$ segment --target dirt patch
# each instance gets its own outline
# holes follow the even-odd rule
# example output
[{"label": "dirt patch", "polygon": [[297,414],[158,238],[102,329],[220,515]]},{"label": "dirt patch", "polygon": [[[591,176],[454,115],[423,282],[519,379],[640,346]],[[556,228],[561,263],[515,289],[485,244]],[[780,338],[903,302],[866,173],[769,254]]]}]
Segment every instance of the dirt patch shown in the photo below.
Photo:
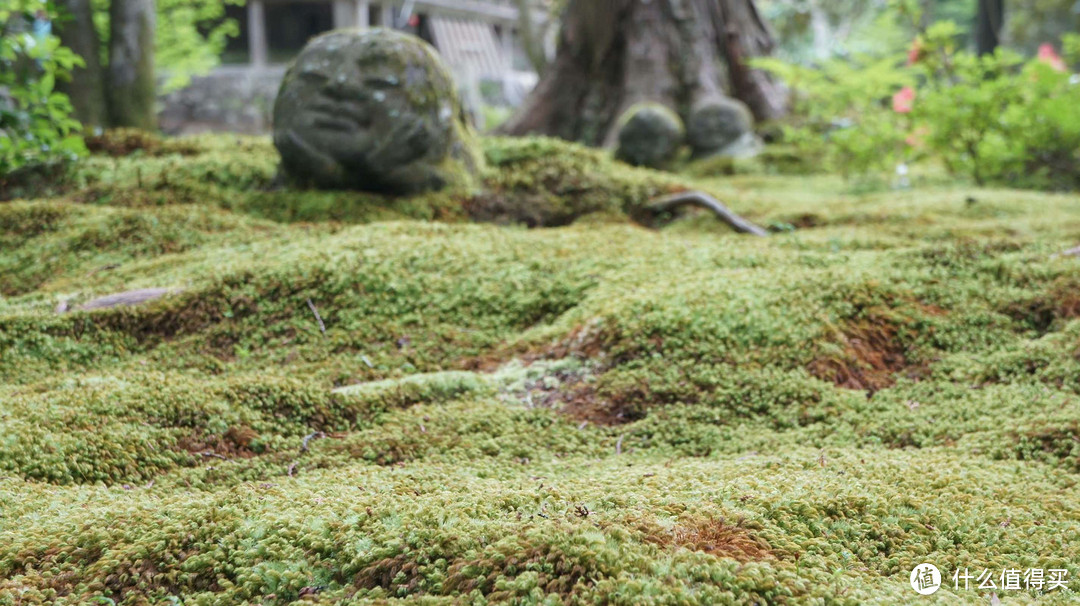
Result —
[{"label": "dirt patch", "polygon": [[[604,426],[620,425],[644,418],[646,414],[645,400],[636,393],[604,393],[597,389],[596,377],[602,370],[600,366],[585,363],[559,368],[559,362],[555,362],[556,368],[548,368],[545,372],[530,380],[506,389],[503,395],[525,403],[530,407],[539,407],[553,409],[577,423],[588,423]],[[535,362],[541,369],[546,362]],[[556,360],[568,360],[567,356]]]}]

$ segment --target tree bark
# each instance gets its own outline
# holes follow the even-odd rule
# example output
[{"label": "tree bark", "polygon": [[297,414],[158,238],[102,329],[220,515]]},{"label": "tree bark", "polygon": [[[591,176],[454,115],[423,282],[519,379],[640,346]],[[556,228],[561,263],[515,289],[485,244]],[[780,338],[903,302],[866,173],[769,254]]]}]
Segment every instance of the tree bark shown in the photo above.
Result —
[{"label": "tree bark", "polygon": [[108,82],[109,117],[112,126],[126,126],[152,130],[156,128],[155,96],[156,88],[153,65],[154,59],[154,43],[155,11],[154,0],[112,0],[110,7],[110,32]]},{"label": "tree bark", "polygon": [[774,45],[772,34],[750,0],[570,0],[565,10],[557,56],[524,106],[500,130],[509,135],[544,134],[597,146],[614,142],[614,125],[621,114],[636,102],[653,101],[665,104],[686,119],[695,101],[708,96],[729,95],[744,101],[759,120],[777,118],[785,112],[786,91],[766,74],[745,65],[748,59],[770,53]]},{"label": "tree bark", "polygon": [[61,83],[58,88],[69,96],[74,108],[76,118],[86,126],[105,126],[108,120],[103,73],[100,61],[100,40],[93,25],[91,0],[61,0],[59,5],[69,13],[67,21],[63,22],[58,32],[62,44],[84,59],[85,67],[73,69],[71,81]]},{"label": "tree bark", "polygon": [[1004,0],[978,0],[975,37],[978,55],[983,55],[993,53],[999,44],[1004,18]]},{"label": "tree bark", "polygon": [[547,67],[547,57],[544,50],[544,31],[537,27],[533,20],[532,9],[532,2],[528,0],[515,0],[515,4],[519,12],[518,27],[520,42],[531,65],[538,75],[542,75]]}]

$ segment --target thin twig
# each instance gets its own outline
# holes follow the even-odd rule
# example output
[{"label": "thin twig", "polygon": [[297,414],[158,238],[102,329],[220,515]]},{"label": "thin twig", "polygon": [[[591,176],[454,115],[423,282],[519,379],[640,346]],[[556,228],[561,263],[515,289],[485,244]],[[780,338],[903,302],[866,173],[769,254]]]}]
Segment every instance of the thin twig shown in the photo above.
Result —
[{"label": "thin twig", "polygon": [[729,209],[717,199],[701,191],[686,191],[663,197],[651,202],[647,207],[656,212],[670,211],[685,205],[696,205],[705,208],[713,213],[722,221],[740,233],[745,233],[757,236],[767,236],[768,232],[763,228],[741,217]]},{"label": "thin twig", "polygon": [[621,455],[622,449],[622,443],[625,436],[625,434],[621,435],[617,441],[615,449],[616,453],[616,455]]},{"label": "thin twig", "polygon": [[228,460],[228,458],[222,455],[209,451],[198,453],[204,457],[211,457],[218,458],[224,460]]},{"label": "thin twig", "polygon": [[306,302],[309,307],[313,313],[318,323],[320,331],[324,335],[326,334],[326,330],[325,325],[318,310],[310,298],[307,298]]},{"label": "thin twig", "polygon": [[310,434],[303,438],[301,452],[307,452],[310,440],[327,437],[325,433],[321,431],[317,431]]}]

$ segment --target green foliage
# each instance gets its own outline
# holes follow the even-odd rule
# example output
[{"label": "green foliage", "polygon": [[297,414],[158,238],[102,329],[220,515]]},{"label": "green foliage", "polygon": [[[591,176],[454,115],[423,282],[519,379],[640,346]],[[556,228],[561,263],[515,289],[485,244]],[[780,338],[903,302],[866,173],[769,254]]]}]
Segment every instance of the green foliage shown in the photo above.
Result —
[{"label": "green foliage", "polygon": [[[1042,189],[1080,189],[1080,90],[1071,76],[1040,59],[1026,60],[1002,48],[995,55],[979,57],[959,47],[960,30],[950,21],[935,22],[916,38],[907,56],[864,57],[831,60],[816,68],[798,66],[771,59],[758,61],[759,65],[780,75],[795,88],[793,118],[785,127],[785,140],[809,156],[824,158],[823,167],[847,175],[884,175],[900,163],[924,161],[943,164],[952,174],[968,176],[978,184],[995,183]],[[902,13],[918,21],[918,11]],[[1065,40],[1068,53],[1075,43],[1071,38]]]},{"label": "green foliage", "polygon": [[1032,53],[1042,44],[1053,41],[1080,30],[1080,14],[1077,10],[1075,0],[1011,0],[1006,5],[1007,16],[1004,28],[1005,38],[1009,43]]},{"label": "green foliage", "polygon": [[774,58],[757,59],[753,64],[776,74],[793,89],[792,106],[793,120],[784,124],[784,141],[796,147],[806,156],[822,159],[819,170],[839,172],[845,176],[859,175],[893,167],[904,156],[906,132],[903,122],[892,115],[889,99],[893,93],[914,83],[914,75],[897,67],[895,59],[860,56],[849,59],[831,59],[813,67],[790,64]]},{"label": "green foliage", "polygon": [[979,57],[952,49],[953,28],[948,22],[932,26],[921,39],[925,56],[917,64],[925,78],[911,116],[915,123],[925,127],[927,149],[942,159],[951,172],[970,175],[977,183],[996,182],[1043,189],[1078,189],[1080,185],[1080,89],[1071,82],[1071,75],[1037,59],[1025,62],[1017,55],[1001,48],[992,56]]},{"label": "green foliage", "polygon": [[69,77],[71,69],[81,64],[81,59],[60,44],[55,34],[39,39],[29,30],[26,16],[45,9],[53,19],[57,16],[51,5],[41,0],[15,0],[0,8],[0,119],[0,197],[8,179],[22,169],[28,170],[45,165],[67,162],[85,152],[78,122],[71,116],[73,109],[67,96],[55,90],[57,81]]},{"label": "green foliage", "polygon": [[[156,0],[157,18],[155,36],[155,66],[158,71],[167,76],[162,84],[165,91],[175,90],[186,86],[192,76],[206,73],[218,64],[228,38],[239,34],[239,26],[234,20],[225,18],[225,10],[228,5],[243,5],[246,0]],[[103,48],[103,64],[108,62],[104,52],[108,48],[109,33],[108,7],[111,0],[93,0],[95,23]]]},{"label": "green foliage", "polygon": [[239,26],[233,19],[225,19],[225,9],[227,5],[242,6],[246,0],[157,0],[158,22],[155,43],[155,61],[160,70],[168,76],[163,85],[166,91],[182,88],[189,82],[191,76],[206,73],[218,64],[228,38],[239,35]]},{"label": "green foliage", "polygon": [[776,56],[798,64],[811,64],[838,57],[849,57],[872,53],[880,54],[903,50],[919,29],[911,19],[896,19],[896,9],[912,14],[917,13],[919,18],[914,21],[949,20],[964,24],[972,23],[977,0],[935,0],[931,2],[915,0],[835,0],[826,2],[819,0],[757,0],[756,5],[776,34],[777,51]]}]

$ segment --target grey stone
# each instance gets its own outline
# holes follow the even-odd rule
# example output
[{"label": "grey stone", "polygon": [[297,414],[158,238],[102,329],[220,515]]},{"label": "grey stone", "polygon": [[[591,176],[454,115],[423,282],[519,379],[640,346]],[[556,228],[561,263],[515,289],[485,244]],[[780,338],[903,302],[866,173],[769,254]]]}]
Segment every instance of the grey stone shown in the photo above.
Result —
[{"label": "grey stone", "polygon": [[619,122],[618,141],[615,154],[617,159],[633,165],[661,168],[674,157],[685,139],[685,131],[682,121],[675,112],[658,103],[644,103],[633,106],[624,113]]},{"label": "grey stone", "polygon": [[329,189],[353,189],[395,195],[411,194],[469,182],[481,160],[469,128],[464,122],[454,83],[433,48],[414,36],[380,28],[361,30],[336,30],[315,38],[305,47],[284,78],[274,106],[273,136],[285,174],[293,183]]},{"label": "grey stone", "polygon": [[[100,309],[104,309],[122,306],[133,306],[149,302],[178,291],[162,288],[149,288],[145,289],[127,291],[93,299],[79,306],[78,309],[86,311]],[[62,306],[56,309],[60,312],[67,311],[66,301]]]}]

